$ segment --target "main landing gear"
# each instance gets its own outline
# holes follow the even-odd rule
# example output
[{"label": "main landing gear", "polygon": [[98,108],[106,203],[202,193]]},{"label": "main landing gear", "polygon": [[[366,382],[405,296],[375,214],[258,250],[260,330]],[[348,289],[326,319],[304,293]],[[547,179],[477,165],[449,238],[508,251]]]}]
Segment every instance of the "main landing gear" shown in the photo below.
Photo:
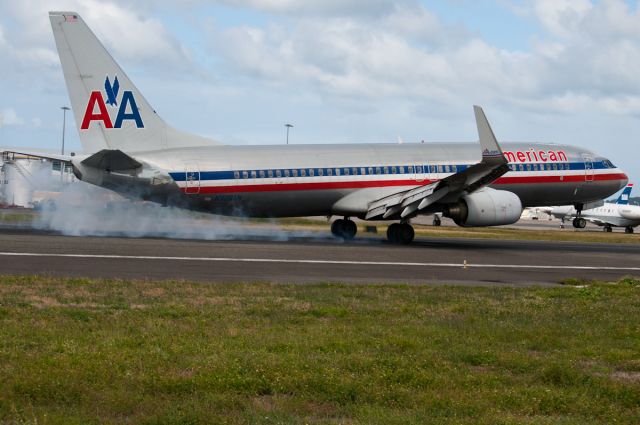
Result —
[{"label": "main landing gear", "polygon": [[628,226],[626,227],[625,228],[625,233],[630,234],[634,233],[634,228],[632,226]]},{"label": "main landing gear", "polygon": [[574,228],[581,229],[586,227],[586,221],[584,218],[580,217],[577,217],[573,219],[573,223],[572,223]]},{"label": "main landing gear", "polygon": [[345,219],[339,219],[334,221],[331,225],[331,231],[334,236],[341,238],[345,240],[352,240],[355,236],[357,232],[357,227],[355,223],[351,220],[345,216]]},{"label": "main landing gear", "polygon": [[409,244],[414,240],[415,234],[413,227],[408,223],[393,223],[388,227],[387,232],[387,237],[390,242],[396,244]]},{"label": "main landing gear", "polygon": [[603,231],[606,232],[612,232],[612,226],[608,225],[606,225],[603,227]]}]

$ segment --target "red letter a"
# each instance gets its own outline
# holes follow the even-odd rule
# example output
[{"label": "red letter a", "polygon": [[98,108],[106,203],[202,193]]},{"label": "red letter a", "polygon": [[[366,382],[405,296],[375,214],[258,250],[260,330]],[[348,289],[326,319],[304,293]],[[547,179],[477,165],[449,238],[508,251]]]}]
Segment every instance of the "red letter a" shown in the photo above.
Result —
[{"label": "red letter a", "polygon": [[[113,126],[101,93],[100,91],[93,91],[90,96],[84,116],[81,127],[84,130],[89,128],[89,124],[93,121],[103,121],[105,128],[112,128]],[[96,102],[99,109],[99,113],[94,113]]]}]

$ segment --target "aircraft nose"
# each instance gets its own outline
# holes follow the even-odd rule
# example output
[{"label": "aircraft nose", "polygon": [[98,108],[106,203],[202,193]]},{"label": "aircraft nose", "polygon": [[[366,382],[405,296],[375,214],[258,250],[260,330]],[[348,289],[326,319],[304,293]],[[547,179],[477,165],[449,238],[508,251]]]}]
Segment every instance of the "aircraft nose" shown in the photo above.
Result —
[{"label": "aircraft nose", "polygon": [[621,177],[619,180],[619,186],[618,190],[623,188],[628,184],[629,180],[627,175],[623,172],[621,172]]}]

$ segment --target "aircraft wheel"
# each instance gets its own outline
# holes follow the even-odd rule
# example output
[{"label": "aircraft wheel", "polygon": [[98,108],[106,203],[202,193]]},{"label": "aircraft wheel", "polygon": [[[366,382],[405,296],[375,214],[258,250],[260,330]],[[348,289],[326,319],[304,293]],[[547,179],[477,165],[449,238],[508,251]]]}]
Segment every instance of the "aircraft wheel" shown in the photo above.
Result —
[{"label": "aircraft wheel", "polygon": [[396,223],[392,223],[394,224],[389,225],[387,231],[387,238],[389,242],[393,243],[397,243],[399,239],[399,232],[400,224]]},{"label": "aircraft wheel", "polygon": [[580,217],[578,217],[573,220],[573,227],[581,229],[586,227],[586,220]]},{"label": "aircraft wheel", "polygon": [[400,243],[407,245],[411,243],[414,240],[415,234],[413,227],[407,223],[400,224],[398,234],[399,238],[398,238]]},{"label": "aircraft wheel", "polygon": [[612,232],[612,227],[607,225],[605,225],[603,229],[606,232]]},{"label": "aircraft wheel", "polygon": [[352,220],[346,219],[347,220],[343,220],[343,228],[342,237],[346,240],[352,240],[355,236],[357,232],[357,225]]},{"label": "aircraft wheel", "polygon": [[331,232],[334,236],[338,237],[342,237],[344,230],[345,224],[344,226],[345,220],[341,219],[336,219],[331,225]]},{"label": "aircraft wheel", "polygon": [[433,226],[441,226],[441,220],[438,216],[434,216],[433,222]]},{"label": "aircraft wheel", "polygon": [[634,233],[634,228],[632,226],[628,226],[626,227],[625,228],[625,233],[630,234]]}]

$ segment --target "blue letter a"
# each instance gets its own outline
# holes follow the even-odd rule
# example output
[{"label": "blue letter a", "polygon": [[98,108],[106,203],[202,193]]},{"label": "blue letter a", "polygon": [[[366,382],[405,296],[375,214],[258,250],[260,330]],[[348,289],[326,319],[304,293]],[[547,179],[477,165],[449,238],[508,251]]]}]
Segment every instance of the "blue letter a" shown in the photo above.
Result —
[{"label": "blue letter a", "polygon": [[[145,128],[142,120],[134,98],[131,91],[124,91],[123,95],[116,120],[114,124],[114,128],[121,128],[123,120],[135,120],[137,128]],[[131,113],[126,112],[127,107],[130,104]]]}]

